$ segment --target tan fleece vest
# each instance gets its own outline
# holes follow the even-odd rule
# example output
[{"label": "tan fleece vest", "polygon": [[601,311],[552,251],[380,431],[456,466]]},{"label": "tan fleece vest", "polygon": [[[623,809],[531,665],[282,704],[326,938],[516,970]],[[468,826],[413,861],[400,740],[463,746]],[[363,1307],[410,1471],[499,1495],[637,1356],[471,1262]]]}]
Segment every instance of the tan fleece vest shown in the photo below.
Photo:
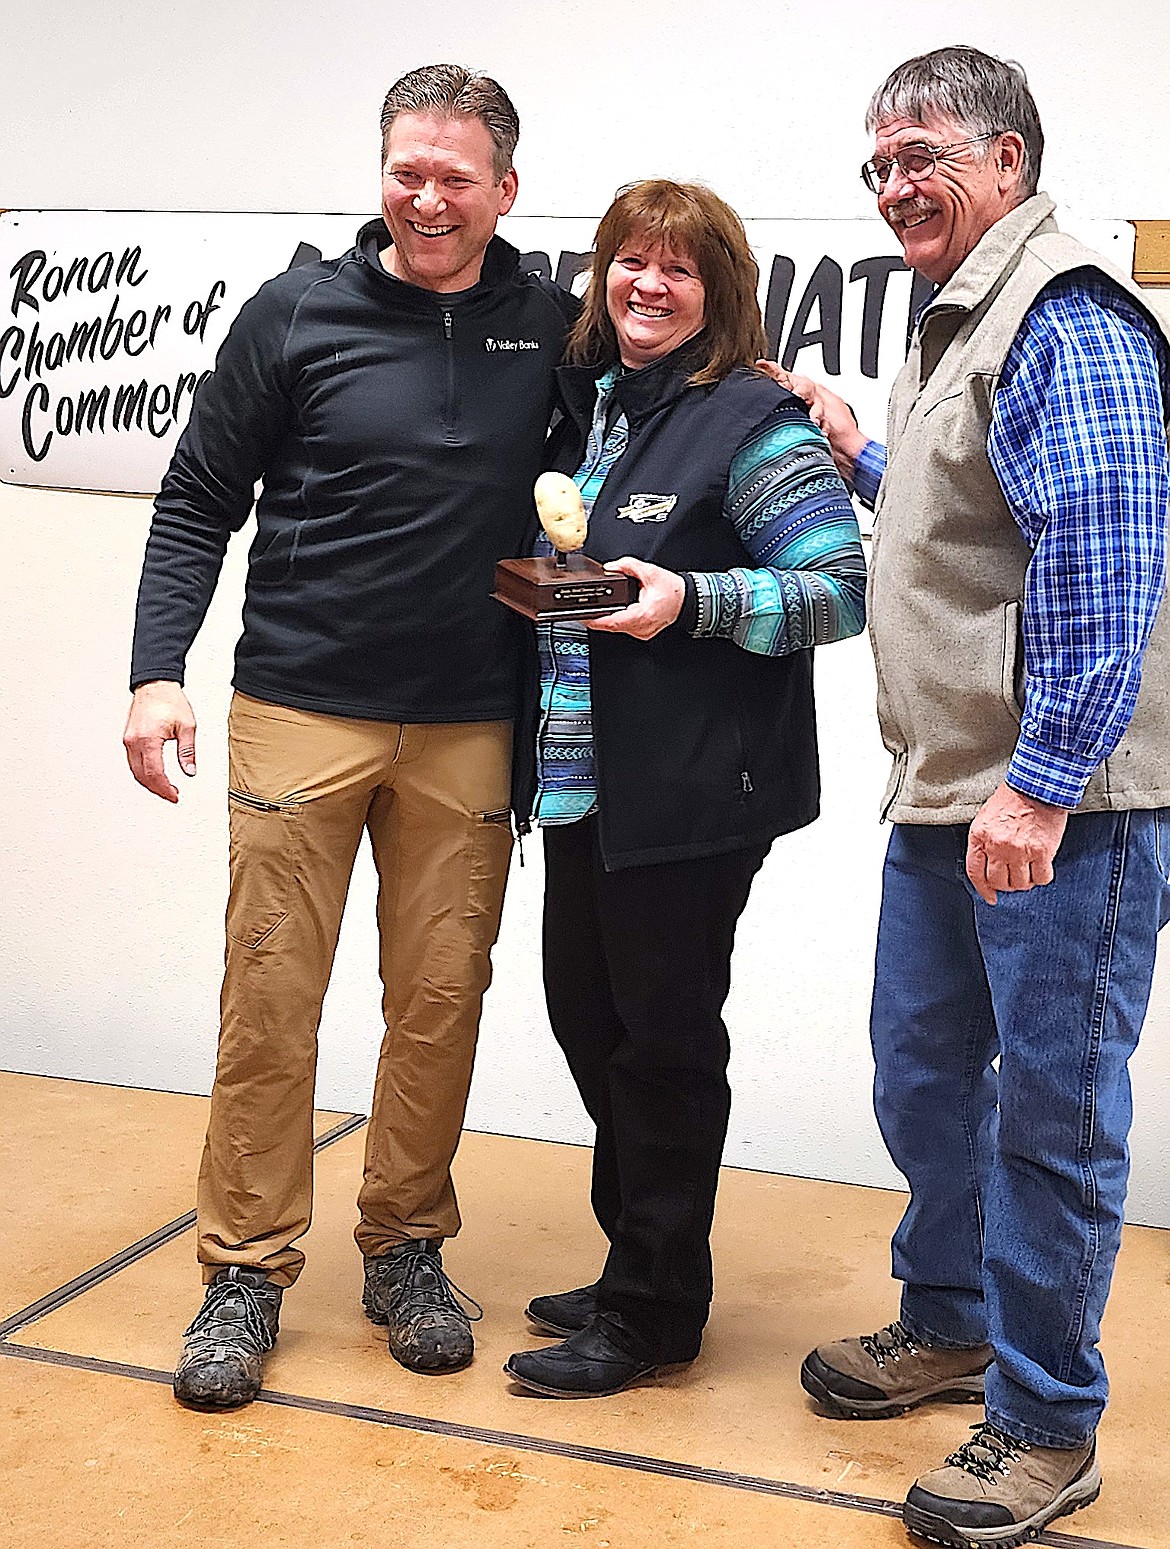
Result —
[{"label": "tan fleece vest", "polygon": [[[1057,230],[1049,197],[1038,193],[1003,217],[983,238],[926,310],[890,401],[887,470],[879,492],[869,584],[869,627],[877,665],[879,718],[884,742],[895,759],[882,814],[896,822],[936,824],[968,822],[1003,778],[1018,739],[1024,687],[1020,617],[1030,556],[986,456],[992,403],[1007,354],[1034,300],[1055,275],[1094,267],[1128,292],[1165,339],[1166,333],[1133,286],[1097,255]],[[1151,808],[1170,804],[1170,609],[1163,605],[1144,659],[1142,686],[1133,719],[1118,749],[1095,771],[1079,810]]]}]

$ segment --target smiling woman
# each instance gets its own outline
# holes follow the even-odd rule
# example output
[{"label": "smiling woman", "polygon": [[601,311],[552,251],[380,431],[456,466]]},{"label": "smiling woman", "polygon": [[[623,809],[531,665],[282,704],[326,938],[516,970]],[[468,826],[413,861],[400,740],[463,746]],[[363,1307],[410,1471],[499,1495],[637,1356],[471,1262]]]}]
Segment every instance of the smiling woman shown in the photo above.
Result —
[{"label": "smiling woman", "polygon": [[654,246],[651,240],[630,237],[616,253],[606,275],[606,307],[616,334],[622,365],[636,369],[651,363],[696,335],[703,326],[705,307],[705,287],[692,256],[678,253],[669,247]]},{"label": "smiling woman", "polygon": [[759,271],[738,214],[703,185],[649,179],[621,190],[597,228],[592,271],[594,279],[568,344],[568,358],[575,363],[619,362],[634,370],[666,356],[704,329],[704,346],[691,377],[692,385],[714,385],[767,352],[757,296]]},{"label": "smiling woman", "polygon": [[591,285],[558,379],[562,415],[547,443],[550,466],[574,478],[589,514],[587,553],[639,582],[638,601],[603,619],[539,626],[540,685],[528,703],[536,759],[516,780],[515,806],[545,828],[545,983],[551,1024],[597,1130],[591,1200],[611,1248],[597,1284],[534,1299],[528,1312],[541,1329],[570,1336],[549,1350],[516,1352],[505,1369],[528,1389],[551,1396],[601,1396],[697,1354],[711,1298],[710,1222],[729,1109],[727,1032],[722,1020],[736,922],[772,840],[816,817],[818,783],[810,649],[862,628],[864,571],[856,521],[826,445],[802,402],[753,367],[765,348],[755,261],[739,216],[707,188],[655,179],[624,189],[598,227]]}]

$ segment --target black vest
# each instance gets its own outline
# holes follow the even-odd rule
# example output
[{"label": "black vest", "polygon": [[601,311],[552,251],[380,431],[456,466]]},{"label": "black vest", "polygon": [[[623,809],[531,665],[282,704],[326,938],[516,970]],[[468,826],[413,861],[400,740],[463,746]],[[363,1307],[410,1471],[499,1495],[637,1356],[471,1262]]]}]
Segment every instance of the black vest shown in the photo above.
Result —
[{"label": "black vest", "polygon": [[[774,659],[750,653],[727,639],[694,639],[676,623],[648,642],[590,631],[590,667],[601,846],[607,870],[713,855],[759,844],[809,824],[818,814],[819,784],[810,650]],[[619,380],[613,391],[629,425],[629,447],[607,476],[592,510],[585,552],[602,563],[628,554],[676,571],[716,571],[755,566],[723,512],[731,460],[747,434],[790,396],[768,379],[740,368],[715,387],[690,387],[685,350]],[[596,396],[596,368],[560,367],[557,374],[563,418],[550,437],[546,465],[572,475],[582,460]],[[517,772],[518,814],[531,812],[534,770],[528,734]],[[675,498],[664,520],[636,520],[639,494]],[[530,689],[528,723],[535,720]]]}]

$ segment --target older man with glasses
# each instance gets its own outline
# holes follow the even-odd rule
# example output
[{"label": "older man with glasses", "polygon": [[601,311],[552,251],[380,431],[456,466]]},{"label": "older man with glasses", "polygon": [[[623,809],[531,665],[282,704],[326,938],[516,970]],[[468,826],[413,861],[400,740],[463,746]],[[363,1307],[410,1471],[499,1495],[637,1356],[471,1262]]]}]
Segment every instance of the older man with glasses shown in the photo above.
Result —
[{"label": "older man with glasses", "polygon": [[1170,911],[1170,625],[1163,607],[1169,468],[1170,341],[1133,286],[1055,226],[1052,200],[1037,191],[1043,132],[1021,69],[968,48],[944,48],[898,67],[872,98],[866,123],[877,143],[863,174],[911,267],[939,287],[922,312],[892,398],[889,447],[866,438],[840,398],[798,377],[849,484],[877,512],[869,603],[883,737],[895,760],[883,812],[894,824],[886,860],[872,1019],[878,1122],[912,1197],[893,1241],[893,1274],[904,1283],[899,1319],[875,1334],[820,1346],[802,1365],[802,1385],[834,1416],[895,1416],[928,1399],[986,1400],[975,1434],[910,1490],[903,1515],[910,1529],[945,1544],[1015,1546],[1098,1495],[1095,1437],[1108,1389],[1097,1342],[1122,1226],[1131,1104],[1127,1068],[1147,1007],[1158,931]]}]

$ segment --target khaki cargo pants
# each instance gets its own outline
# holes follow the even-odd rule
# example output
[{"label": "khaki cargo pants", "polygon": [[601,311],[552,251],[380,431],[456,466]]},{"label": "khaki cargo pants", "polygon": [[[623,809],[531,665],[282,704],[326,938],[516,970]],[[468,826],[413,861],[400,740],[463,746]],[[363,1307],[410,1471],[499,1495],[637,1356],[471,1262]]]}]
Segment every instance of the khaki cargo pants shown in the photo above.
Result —
[{"label": "khaki cargo pants", "polygon": [[461,1225],[449,1169],[459,1138],[468,1093],[482,996],[490,980],[490,952],[497,936],[511,846],[508,812],[511,744],[510,723],[398,724],[335,717],[267,704],[236,693],[229,716],[231,881],[218,1062],[198,1195],[198,1252],[206,1280],[226,1264],[258,1266],[284,1287],[295,1281],[305,1258],[293,1245],[309,1228],[312,1199],[313,1105],[318,1026],[354,859],[363,830],[369,831],[379,878],[378,909],[385,1032],[376,1076],[356,1237],[363,1254],[380,1254],[406,1239],[452,1237]]}]

